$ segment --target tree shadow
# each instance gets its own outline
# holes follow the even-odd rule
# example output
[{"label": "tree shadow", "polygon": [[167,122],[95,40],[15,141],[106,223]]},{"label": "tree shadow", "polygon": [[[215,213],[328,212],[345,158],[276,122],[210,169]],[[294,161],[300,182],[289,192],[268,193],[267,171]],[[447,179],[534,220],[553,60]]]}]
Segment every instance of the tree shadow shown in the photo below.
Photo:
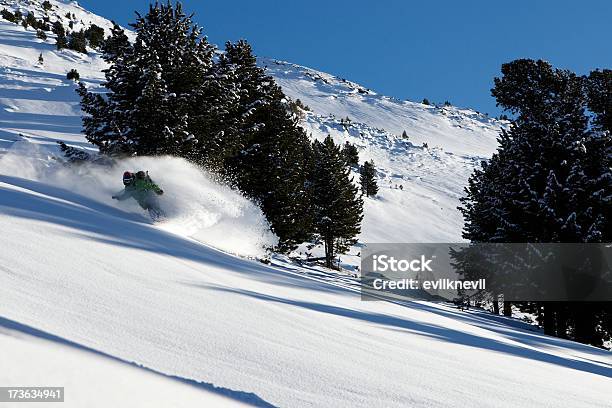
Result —
[{"label": "tree shadow", "polygon": [[[476,348],[489,350],[510,355],[516,357],[552,364],[566,368],[591,373],[612,379],[612,366],[604,362],[593,362],[563,357],[526,347],[519,346],[432,324],[423,323],[384,314],[354,310],[325,304],[282,298],[242,289],[214,286],[205,286],[208,289],[238,294],[266,301],[284,304],[319,312],[363,321],[380,325],[393,330],[400,331]],[[414,302],[409,305],[418,309],[421,304]],[[516,336],[517,341],[522,341],[522,336]],[[543,346],[542,342],[534,345]],[[436,308],[428,307],[427,310]]]},{"label": "tree shadow", "polygon": [[[79,99],[75,91],[76,87],[72,81],[66,79],[65,75],[54,74],[23,69],[12,68],[0,73],[0,78],[3,85],[0,101],[0,127],[11,129],[36,130],[51,130],[64,133],[80,133],[82,129]],[[37,108],[42,105],[49,108],[47,112]],[[21,104],[25,104],[26,109],[20,109]]]},{"label": "tree shadow", "polygon": [[141,365],[134,362],[122,359],[69,340],[12,320],[0,317],[0,334],[11,334],[5,331],[17,331],[35,337],[87,352],[124,364],[143,370],[149,373],[182,383],[199,389],[217,394],[252,406],[263,407],[275,407],[273,405],[264,400],[255,393],[235,390],[223,387],[214,386],[214,384],[173,375],[169,375]]},{"label": "tree shadow", "polygon": [[576,352],[588,354],[597,359],[591,359],[589,360],[600,364],[606,365],[612,371],[612,353],[607,350],[561,338],[546,335],[537,330],[530,329],[528,324],[500,316],[496,316],[483,311],[458,311],[448,310],[424,303],[420,303],[411,302],[410,307],[458,320],[474,326],[480,327],[496,333],[514,341],[531,346],[539,347],[568,349]]},{"label": "tree shadow", "polygon": [[[0,115],[0,133],[7,135],[17,133],[25,133],[40,131],[51,131],[60,134],[72,134],[70,135],[80,134],[82,127],[79,118],[67,116],[62,117],[62,123],[58,123],[58,115],[51,115],[25,114],[23,113],[18,115],[20,120],[8,120]],[[50,138],[40,137],[41,140],[52,143],[54,139]],[[31,138],[36,138],[39,136],[27,135]],[[61,135],[58,135],[58,139],[62,139]],[[90,145],[83,142],[83,145]]]}]

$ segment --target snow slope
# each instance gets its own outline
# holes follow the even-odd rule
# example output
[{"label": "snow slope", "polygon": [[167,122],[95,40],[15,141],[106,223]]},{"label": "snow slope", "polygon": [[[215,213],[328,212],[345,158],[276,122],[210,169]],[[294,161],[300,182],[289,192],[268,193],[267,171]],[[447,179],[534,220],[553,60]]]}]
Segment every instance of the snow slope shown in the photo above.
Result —
[{"label": "snow slope", "polygon": [[[0,360],[4,366],[13,368],[0,371],[0,383],[7,387],[15,387],[34,384],[50,386],[55,383],[69,391],[64,401],[68,406],[91,407],[125,406],[143,408],[154,406],[192,407],[205,403],[211,406],[223,407],[246,406],[251,405],[225,396],[222,389],[212,391],[205,385],[173,378],[89,349],[42,331],[0,317]],[[11,407],[38,406],[38,403],[20,403],[2,403],[2,407]],[[91,384],[96,385],[96,390],[92,390]]]},{"label": "snow slope", "polygon": [[[213,390],[223,388],[226,395],[239,401],[280,406],[456,406],[459,400],[467,406],[563,406],[608,407],[612,372],[612,358],[608,352],[552,338],[442,306],[419,302],[401,305],[384,302],[363,302],[353,290],[306,278],[295,272],[228,255],[189,239],[162,231],[113,207],[61,188],[4,174],[0,178],[0,246],[0,316],[94,350],[174,377],[204,382]],[[7,344],[4,320],[0,343]],[[13,366],[20,376],[28,375],[20,366]],[[79,392],[68,387],[66,394]],[[70,373],[70,364],[61,368]]]},{"label": "snow slope", "polygon": [[[373,160],[376,166],[379,189],[377,196],[364,199],[364,218],[359,239],[364,242],[460,242],[463,222],[461,214],[456,208],[463,193],[463,188],[472,172],[482,159],[477,157],[457,155],[439,148],[426,148],[415,145],[382,129],[377,129],[361,123],[342,124],[334,117],[317,115],[307,111],[301,125],[314,137],[321,140],[329,133],[337,144],[343,144],[348,141],[358,148],[361,161]],[[359,179],[358,173],[354,172],[355,181]]]},{"label": "snow slope", "polygon": [[[68,171],[55,161],[55,140],[91,149],[82,136],[74,85],[64,75],[74,66],[91,85],[100,82],[96,55],[82,57],[66,50],[59,52],[21,27],[0,20],[0,382],[4,385],[65,385],[67,406],[220,406],[226,404],[299,407],[314,406],[448,407],[459,406],[506,407],[609,407],[612,378],[612,353],[543,335],[524,323],[478,312],[461,312],[448,306],[422,302],[361,302],[354,279],[319,269],[296,266],[277,256],[271,266],[213,248],[223,237],[231,252],[244,253],[239,244],[249,230],[261,246],[270,238],[261,232],[261,218],[247,201],[173,158],[124,166],[148,166],[167,185],[183,179],[190,194],[179,200],[169,223],[154,225],[136,208],[108,199],[119,180],[117,170],[95,167]],[[460,195],[461,185],[483,152],[464,153],[447,147],[425,149],[402,140],[374,124],[357,122],[345,128],[325,110],[305,114],[304,125],[317,139],[330,132],[334,138],[359,143],[362,157],[377,160],[380,179],[386,183],[378,199],[367,201],[363,240],[443,240],[458,236],[458,218],[451,210]],[[195,220],[180,218],[195,211],[182,205],[191,199],[204,202]],[[116,394],[87,395],[92,383],[116,388]],[[35,65],[40,51],[54,64]],[[187,185],[193,176],[204,188]]]}]

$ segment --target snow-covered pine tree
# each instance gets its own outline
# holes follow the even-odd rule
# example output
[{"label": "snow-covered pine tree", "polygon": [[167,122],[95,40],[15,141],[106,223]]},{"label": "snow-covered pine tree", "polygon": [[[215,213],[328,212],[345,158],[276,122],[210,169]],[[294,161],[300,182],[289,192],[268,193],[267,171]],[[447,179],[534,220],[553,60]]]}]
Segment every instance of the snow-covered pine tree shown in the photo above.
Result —
[{"label": "snow-covered pine tree", "polygon": [[[518,204],[514,211],[507,214],[506,223],[516,226],[500,230],[510,242],[586,242],[602,242],[596,237],[601,231],[600,219],[604,215],[595,209],[603,207],[590,201],[591,193],[596,193],[605,187],[600,178],[610,171],[606,167],[606,153],[599,136],[592,132],[588,117],[585,113],[586,99],[583,79],[568,71],[555,69],[544,61],[518,60],[503,66],[504,78],[496,79],[493,93],[499,105],[519,115],[500,148],[504,150],[507,166],[503,174],[506,183],[516,188],[505,189],[513,195],[502,203],[510,209],[511,202]],[[587,190],[583,184],[598,183]]]},{"label": "snow-covered pine tree", "polygon": [[[264,70],[257,66],[256,59],[252,52],[251,46],[244,39],[235,43],[227,42],[225,46],[225,53],[219,56],[218,73],[220,77],[231,77],[236,84],[236,93],[239,99],[232,112],[233,122],[233,127],[228,130],[228,136],[226,157],[231,157],[230,165],[240,167],[241,158],[252,152],[252,146],[258,143],[258,139],[266,137],[270,131],[266,127],[266,122],[280,119],[272,116],[279,113],[284,109],[276,111],[270,107],[272,103],[280,102],[286,97],[270,77],[266,75]],[[285,113],[281,113],[283,117],[288,117]],[[277,104],[275,108],[281,107]]]},{"label": "snow-covered pine tree", "polygon": [[140,155],[157,154],[173,154],[199,161],[207,154],[200,146],[207,146],[205,142],[223,132],[224,116],[229,114],[224,102],[233,98],[233,93],[224,81],[215,76],[212,59],[215,48],[199,35],[201,31],[183,11],[180,3],[163,5],[157,4],[150,6],[146,16],[138,15],[137,22],[131,25],[136,33],[136,42],[132,45],[125,43],[124,33],[116,26],[113,30],[113,34],[104,47],[104,57],[112,65],[105,71],[108,94],[100,99],[96,96],[87,94],[80,88],[83,108],[90,116],[83,119],[88,139],[106,153],[121,152]]},{"label": "snow-covered pine tree", "polygon": [[320,241],[324,244],[325,252],[326,266],[331,268],[336,254],[346,251],[350,246],[356,242],[356,237],[360,230],[361,221],[363,217],[363,201],[358,194],[358,190],[350,176],[350,172],[342,156],[340,147],[335,144],[329,135],[323,142],[315,141],[313,145],[313,160],[312,183],[315,231]]},{"label": "snow-covered pine tree", "polygon": [[612,132],[612,69],[605,69],[601,70],[596,70],[591,72],[586,81],[588,104],[589,110],[595,114],[594,124],[597,130],[602,131]]},{"label": "snow-covered pine tree", "polygon": [[360,168],[360,181],[362,193],[367,197],[376,195],[378,191],[378,186],[376,180],[376,171],[374,163],[372,160],[365,162]]},{"label": "snow-covered pine tree", "polygon": [[231,123],[226,130],[224,152],[224,173],[230,176],[246,195],[257,200],[280,240],[279,249],[288,250],[309,239],[312,231],[309,190],[307,180],[310,164],[310,144],[306,134],[298,125],[296,117],[290,113],[287,99],[280,88],[257,64],[250,45],[242,39],[234,44],[227,42],[225,52],[219,57],[218,76],[234,78],[239,102],[231,114]]},{"label": "snow-covered pine tree", "polygon": [[102,56],[105,61],[109,63],[115,63],[117,58],[124,55],[127,51],[131,49],[131,45],[125,32],[118,24],[113,21],[113,27],[111,30],[111,35],[106,38],[101,45],[102,49]]},{"label": "snow-covered pine tree", "polygon": [[88,141],[98,147],[101,153],[113,156],[118,155],[130,155],[133,151],[130,140],[126,137],[122,131],[124,121],[121,112],[117,111],[111,112],[109,101],[99,93],[90,93],[84,84],[80,82],[77,91],[81,98],[81,108],[87,114],[82,117],[83,129]]},{"label": "snow-covered pine tree", "polygon": [[[587,103],[584,79],[568,71],[555,69],[545,61],[517,60],[502,66],[503,77],[495,79],[493,94],[504,109],[518,115],[509,131],[501,132],[499,149],[492,159],[471,177],[461,209],[466,222],[463,237],[473,242],[609,242],[611,238],[610,211],[612,193],[610,169],[610,134],[596,130],[589,122],[589,115],[585,114]],[[569,306],[551,302],[541,302],[536,305],[543,317],[543,324],[547,334],[567,335],[568,323],[573,326],[573,336],[577,341],[600,345],[601,337],[596,332],[596,316],[600,315],[589,305],[574,303]]]},{"label": "snow-covered pine tree", "polygon": [[33,13],[29,11],[25,18],[26,26],[30,26],[34,28],[37,28],[38,23]]},{"label": "snow-covered pine tree", "polygon": [[281,115],[286,114],[286,106],[282,105],[276,108],[282,123],[267,122],[269,126],[277,132],[273,137],[263,137],[250,147],[246,154],[240,158],[241,166],[238,170],[237,179],[241,191],[258,202],[271,225],[272,230],[279,238],[278,251],[289,251],[299,244],[311,240],[313,231],[312,192],[308,177],[311,166],[312,154],[310,144],[305,133],[293,123],[285,121]]},{"label": "snow-covered pine tree", "polygon": [[134,135],[128,132],[132,121],[130,114],[134,102],[139,91],[134,85],[140,76],[137,67],[134,63],[134,50],[123,30],[116,23],[110,35],[104,43],[102,57],[111,65],[104,71],[106,80],[104,84],[109,91],[106,95],[90,92],[83,83],[79,83],[78,92],[81,98],[81,107],[86,114],[82,118],[84,132],[88,141],[97,146],[102,154],[113,155],[133,155],[137,150]]}]

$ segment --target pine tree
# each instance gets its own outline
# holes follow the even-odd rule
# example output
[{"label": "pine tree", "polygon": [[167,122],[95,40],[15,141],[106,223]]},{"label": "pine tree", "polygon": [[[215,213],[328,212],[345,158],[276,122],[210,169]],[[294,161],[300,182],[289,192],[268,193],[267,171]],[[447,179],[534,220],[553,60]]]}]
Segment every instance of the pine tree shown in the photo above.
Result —
[{"label": "pine tree", "polygon": [[402,139],[407,140],[409,139],[409,137],[406,131],[404,130],[402,133]]},{"label": "pine tree", "polygon": [[67,48],[68,44],[68,39],[67,41],[65,30],[61,22],[57,21],[53,23],[53,25],[52,30],[55,35],[56,33],[56,46],[58,50],[60,50],[64,48]]},{"label": "pine tree", "polygon": [[78,32],[71,32],[70,39],[67,47],[81,53],[87,54],[86,45],[87,47],[87,42],[84,31],[82,30]]},{"label": "pine tree", "polygon": [[586,81],[588,104],[589,109],[596,115],[594,122],[598,130],[612,132],[612,70],[610,69],[592,71]]},{"label": "pine tree", "polygon": [[37,28],[38,23],[33,13],[32,12],[28,12],[24,21],[26,22],[26,27],[29,26],[34,27],[32,28]]},{"label": "pine tree", "polygon": [[299,244],[311,240],[313,231],[312,192],[308,178],[311,167],[312,151],[305,133],[288,122],[283,127],[273,125],[280,133],[280,137],[262,138],[259,143],[253,144],[246,155],[240,158],[241,165],[237,173],[237,184],[244,193],[258,202],[271,225],[272,230],[279,238],[278,251],[289,251]]},{"label": "pine tree", "polygon": [[44,40],[48,39],[46,34],[43,30],[39,29],[36,34],[37,38]]},{"label": "pine tree", "polygon": [[[610,134],[594,130],[585,111],[589,86],[585,86],[585,80],[568,71],[555,69],[545,61],[518,60],[502,66],[503,78],[495,78],[495,86],[492,92],[500,106],[518,116],[508,131],[502,131],[498,152],[471,177],[461,209],[466,222],[463,237],[473,242],[609,242],[611,238],[610,201],[612,194],[612,175],[610,171]],[[569,306],[553,302],[536,303],[546,333],[567,336],[568,322],[574,325],[574,339],[587,343],[600,344],[602,338],[595,334],[597,325],[592,316],[602,315],[590,305],[575,303]],[[595,125],[602,116],[596,116]],[[604,88],[592,85],[599,90]]]},{"label": "pine tree", "polygon": [[83,87],[79,88],[83,109],[89,114],[83,120],[88,140],[99,147],[103,153],[144,155],[171,154],[182,156],[200,162],[201,156],[208,154],[204,148],[209,140],[218,136],[223,130],[224,116],[228,110],[223,101],[233,98],[233,94],[215,75],[212,59],[215,48],[199,35],[201,31],[183,11],[180,3],[174,5],[151,5],[147,14],[139,17],[132,26],[137,34],[134,45],[128,43],[123,32],[118,26],[114,27],[112,36],[104,44],[104,57],[111,65],[105,72],[106,79],[105,86],[109,91],[106,96],[92,95]]},{"label": "pine tree", "polygon": [[342,154],[348,166],[357,166],[359,162],[359,157],[358,150],[356,146],[346,141],[342,149]]},{"label": "pine tree", "polygon": [[307,180],[312,154],[307,136],[297,123],[297,117],[291,113],[287,99],[278,85],[258,66],[249,44],[243,40],[233,44],[228,42],[224,53],[219,57],[218,76],[234,79],[239,100],[233,107],[222,139],[216,140],[212,150],[221,155],[225,175],[233,178],[241,191],[259,202],[280,242],[279,250],[288,250],[310,239],[312,232],[312,222],[309,185]]},{"label": "pine tree", "polygon": [[360,181],[362,193],[367,197],[376,195],[378,191],[378,188],[376,180],[376,171],[374,163],[372,160],[365,162],[360,168]]},{"label": "pine tree", "polygon": [[80,75],[76,69],[71,69],[67,74],[67,78],[68,80],[79,81],[80,77]]},{"label": "pine tree", "polygon": [[49,1],[47,0],[46,0],[42,2],[42,6],[45,11],[50,11],[53,7]]},{"label": "pine tree", "polygon": [[[267,137],[273,137],[266,128],[266,122],[277,121],[278,126],[282,126],[284,121],[291,122],[291,118],[287,114],[283,101],[285,97],[281,90],[265,72],[262,68],[258,67],[250,45],[246,41],[242,40],[234,44],[229,42],[225,46],[225,53],[220,56],[218,69],[220,77],[232,77],[236,84],[236,91],[239,98],[231,115],[234,119],[233,128],[229,131],[235,133],[227,137],[233,141],[226,146],[234,152],[226,152],[232,157],[236,153],[241,152],[237,160],[241,157],[249,154],[253,145],[258,144],[258,140]],[[239,162],[235,165],[240,166]]]},{"label": "pine tree", "polygon": [[329,135],[323,142],[315,141],[313,147],[314,165],[313,163],[312,180],[315,230],[319,239],[324,245],[326,266],[331,269],[336,254],[344,252],[356,241],[355,237],[360,231],[360,224],[363,217],[363,201],[357,194],[358,189],[354,185],[341,153],[340,147],[335,144]]},{"label": "pine tree", "polygon": [[3,9],[0,13],[3,19],[13,23],[18,24],[20,23],[20,17],[18,18],[17,19],[16,15],[5,9]]},{"label": "pine tree", "polygon": [[118,24],[113,21],[113,27],[111,30],[111,35],[105,39],[101,45],[103,54],[102,55],[103,59],[108,63],[112,63],[116,62],[117,58],[124,55],[126,51],[131,50],[131,45],[125,32]]},{"label": "pine tree", "polygon": [[91,48],[97,48],[101,46],[104,42],[104,29],[92,23],[85,31],[85,37],[89,43]]}]

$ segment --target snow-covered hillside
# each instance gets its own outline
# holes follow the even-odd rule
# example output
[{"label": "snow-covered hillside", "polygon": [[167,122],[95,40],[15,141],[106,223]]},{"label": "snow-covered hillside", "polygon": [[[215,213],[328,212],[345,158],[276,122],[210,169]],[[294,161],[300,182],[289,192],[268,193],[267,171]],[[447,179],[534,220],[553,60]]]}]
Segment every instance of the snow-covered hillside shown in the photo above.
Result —
[{"label": "snow-covered hillside", "polygon": [[[39,40],[33,31],[0,19],[0,386],[65,386],[66,407],[147,406],[224,406],[443,407],[466,406],[499,407],[609,407],[612,380],[612,357],[610,352],[546,336],[525,323],[476,311],[462,312],[449,306],[422,302],[362,302],[354,279],[317,268],[297,266],[277,256],[268,265],[255,260],[261,246],[272,242],[256,206],[181,160],[167,158],[131,160],[113,168],[90,166],[75,170],[58,163],[55,140],[93,150],[81,134],[80,112],[74,83],[66,79],[66,72],[75,67],[89,85],[100,84],[102,63],[93,51],[86,57],[68,50],[56,51],[52,39]],[[361,160],[375,159],[382,188],[378,198],[367,200],[361,241],[448,241],[460,239],[461,219],[455,208],[467,177],[481,157],[491,154],[499,124],[468,110],[434,108],[396,101],[370,93],[348,95],[359,86],[320,73],[329,89],[303,76],[316,73],[300,66],[266,64],[290,96],[312,107],[305,115],[302,124],[315,139],[330,134],[339,142],[351,141],[360,148]],[[121,170],[144,166],[166,189],[169,220],[155,225],[135,206],[110,200],[110,195],[121,187]],[[52,1],[60,15],[75,8],[100,26],[108,23],[73,4]],[[21,1],[21,7],[38,7],[40,0]],[[404,127],[411,140],[399,137]],[[348,114],[351,125],[338,122]],[[391,111],[404,112],[393,121]],[[45,63],[36,63],[41,52]]]},{"label": "snow-covered hillside", "polygon": [[[285,265],[271,266],[231,256],[186,238],[168,233],[112,206],[55,186],[4,174],[0,176],[0,350],[10,349],[11,359],[1,361],[3,365],[19,360],[0,376],[5,385],[31,384],[35,379],[65,386],[68,406],[109,406],[112,396],[81,394],[88,378],[111,385],[129,367],[105,368],[113,363],[128,362],[144,367],[140,381],[146,382],[150,370],[183,380],[200,382],[200,401],[210,403],[210,392],[253,405],[344,407],[367,406],[395,407],[424,406],[540,407],[545,406],[608,407],[612,360],[609,352],[545,336],[478,313],[467,313],[424,302],[401,304],[361,301],[358,293],[342,284],[321,282]],[[82,378],[77,370],[89,368],[86,361],[80,362],[82,347],[97,351],[93,357],[105,360],[99,369]],[[30,349],[43,349],[44,360],[31,360]],[[164,391],[173,392],[178,385],[169,384]],[[150,399],[150,406],[165,406]],[[68,361],[60,353],[70,354]]]},{"label": "snow-covered hillside", "polygon": [[12,12],[19,11],[25,16],[30,12],[38,19],[48,16],[51,22],[58,21],[58,20],[66,24],[71,20],[73,21],[73,29],[77,31],[84,29],[94,24],[105,29],[108,35],[113,26],[112,22],[105,18],[88,11],[79,5],[77,1],[71,0],[47,0],[52,7],[49,11],[44,9],[43,0],[0,0],[0,8],[4,8]]},{"label": "snow-covered hillside", "polygon": [[[355,83],[298,65],[271,59],[261,58],[260,62],[282,87],[289,97],[300,101],[308,107],[302,125],[314,138],[321,139],[330,134],[337,143],[351,142],[359,148],[361,161],[374,160],[378,173],[379,193],[376,198],[366,199],[364,220],[360,240],[366,242],[461,242],[462,219],[457,207],[468,177],[483,159],[490,156],[497,146],[497,136],[504,123],[473,111],[449,106],[439,107],[398,100],[378,94]],[[408,140],[401,136],[405,130]]]},{"label": "snow-covered hillside", "polygon": [[[359,238],[363,242],[458,242],[462,240],[461,235],[463,220],[457,208],[468,178],[475,168],[496,150],[499,131],[506,123],[471,110],[448,106],[432,106],[386,97],[350,81],[295,64],[262,57],[259,62],[293,100],[299,100],[309,108],[301,124],[314,138],[321,139],[330,134],[340,145],[348,141],[359,148],[361,161],[374,160],[378,173],[379,193],[376,198],[366,198],[362,233]],[[408,140],[401,136],[405,130]]]},{"label": "snow-covered hillside", "polygon": [[321,115],[333,115],[339,119],[347,117],[353,121],[366,124],[373,128],[384,129],[398,136],[405,130],[411,142],[420,146],[425,142],[431,147],[440,147],[446,151],[459,155],[490,157],[497,145],[496,139],[500,128],[504,123],[469,109],[462,109],[451,106],[433,106],[407,101],[402,101],[376,93],[350,81],[288,62],[262,58],[258,63],[266,67],[268,71],[283,88],[286,94],[294,99],[299,99],[315,113]]},{"label": "snow-covered hillside", "polygon": [[[375,128],[362,123],[340,123],[336,117],[318,115],[307,111],[301,125],[314,137],[321,140],[328,134],[332,136],[336,143],[343,144],[347,141],[357,146],[361,161],[373,160],[376,164],[379,192],[376,197],[366,198],[364,202],[364,219],[362,225],[362,232],[359,237],[362,242],[461,242],[462,217],[457,208],[463,189],[470,175],[483,158],[466,155],[458,155],[440,148],[417,146],[383,129]],[[358,180],[358,173],[353,176]]]}]

